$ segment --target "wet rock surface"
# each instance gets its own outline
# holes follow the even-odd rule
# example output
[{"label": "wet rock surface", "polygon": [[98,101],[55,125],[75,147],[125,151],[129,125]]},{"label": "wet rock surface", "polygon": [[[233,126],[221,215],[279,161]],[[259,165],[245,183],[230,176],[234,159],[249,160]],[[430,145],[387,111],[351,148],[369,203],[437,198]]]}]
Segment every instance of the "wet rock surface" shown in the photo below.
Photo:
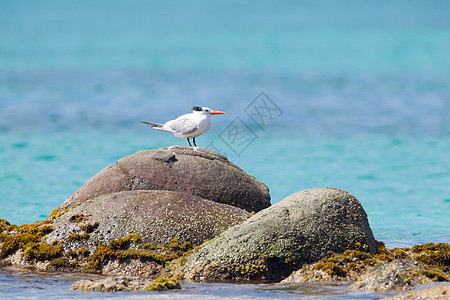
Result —
[{"label": "wet rock surface", "polygon": [[300,269],[292,273],[289,277],[281,282],[286,283],[296,283],[330,281],[353,281],[352,289],[373,292],[388,292],[396,290],[408,290],[420,285],[432,282],[443,282],[450,281],[450,265],[449,261],[450,255],[450,245],[446,243],[429,243],[415,246],[411,248],[396,248],[389,250],[385,248],[383,242],[377,242],[378,248],[375,254],[368,253],[357,250],[347,250],[342,253],[333,253],[329,256],[315,263],[305,265]]},{"label": "wet rock surface", "polygon": [[120,159],[115,166],[108,166],[94,176],[84,185],[60,205],[59,209],[73,208],[74,206],[102,195],[121,191],[140,190],[167,190],[190,194],[221,203],[229,204],[246,210],[250,212],[260,210],[270,206],[270,197],[267,186],[262,183],[229,161],[223,156],[217,153],[203,148],[182,146],[171,146],[171,147],[153,150],[144,150]]},{"label": "wet rock surface", "polygon": [[375,253],[377,245],[368,223],[367,216],[358,200],[347,192],[333,188],[308,189],[292,195],[278,203],[256,214],[244,222],[228,230],[207,243],[189,258],[183,270],[185,277],[193,279],[263,279],[275,281],[285,278],[293,271],[300,268],[302,264],[317,261],[330,251],[341,252],[358,244],[363,251]]},{"label": "wet rock surface", "polygon": [[425,274],[425,268],[418,265],[418,264],[411,261],[401,259],[397,259],[377,267],[371,271],[361,276],[350,288],[357,290],[361,290],[371,292],[383,292],[397,290],[406,290],[411,289],[421,284],[431,283],[431,281]]},{"label": "wet rock surface", "polygon": [[382,298],[382,300],[412,300],[435,299],[450,299],[450,285],[446,285],[442,286],[439,286],[423,289],[407,292],[403,292],[395,296]]},{"label": "wet rock surface", "polygon": [[80,280],[71,285],[70,289],[76,291],[91,292],[95,291],[104,292],[135,291],[163,291],[171,289],[179,289],[182,287],[176,278],[160,278],[153,280],[147,278],[129,277],[108,277],[106,278],[100,279]]}]

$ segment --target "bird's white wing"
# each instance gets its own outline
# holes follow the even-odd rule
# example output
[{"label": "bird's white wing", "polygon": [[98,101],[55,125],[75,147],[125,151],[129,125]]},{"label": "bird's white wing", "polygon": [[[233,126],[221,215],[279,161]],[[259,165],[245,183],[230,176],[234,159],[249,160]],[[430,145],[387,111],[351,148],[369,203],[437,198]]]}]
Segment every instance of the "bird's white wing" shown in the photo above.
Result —
[{"label": "bird's white wing", "polygon": [[172,131],[174,133],[176,133],[182,135],[188,135],[198,130],[198,126],[197,122],[193,121],[191,117],[184,115],[183,115],[174,120],[169,121],[164,124],[164,127],[166,127]]}]

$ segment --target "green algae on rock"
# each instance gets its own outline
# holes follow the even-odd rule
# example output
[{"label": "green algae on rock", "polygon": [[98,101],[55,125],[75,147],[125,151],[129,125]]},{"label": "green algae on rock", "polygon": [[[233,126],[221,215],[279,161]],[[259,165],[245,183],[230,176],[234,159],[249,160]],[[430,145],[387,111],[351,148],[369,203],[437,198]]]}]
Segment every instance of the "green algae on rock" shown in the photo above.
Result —
[{"label": "green algae on rock", "polygon": [[432,281],[422,272],[424,268],[411,261],[402,259],[397,259],[381,265],[364,274],[355,282],[351,285],[350,289],[361,290],[371,292],[382,292],[398,290],[406,290],[411,289],[418,285],[429,283]]},{"label": "green algae on rock", "polygon": [[[177,239],[172,240],[166,244],[153,245],[150,247],[142,242],[142,238],[134,233],[122,238],[110,240],[109,244],[100,244],[91,251],[84,247],[80,247],[70,251],[65,243],[89,239],[90,234],[85,233],[80,235],[74,234],[69,235],[68,241],[56,240],[48,244],[46,235],[53,231],[54,226],[53,222],[69,210],[59,213],[56,209],[47,219],[30,224],[26,224],[18,226],[10,224],[7,220],[0,219],[0,264],[15,264],[30,267],[35,267],[41,270],[61,270],[119,274],[144,275],[155,276],[164,269],[165,263],[185,255],[191,251],[191,246],[189,242],[180,243]],[[133,272],[126,270],[127,265],[131,270],[133,266],[139,266]],[[125,269],[123,273],[120,268]]]},{"label": "green algae on rock", "polygon": [[58,257],[61,255],[63,249],[61,244],[57,242],[49,244],[45,243],[45,235],[53,230],[53,226],[52,224],[53,218],[50,218],[30,224],[24,224],[19,226],[11,225],[8,221],[4,220],[0,221],[2,229],[0,233],[0,241],[1,245],[0,250],[0,259],[4,259],[19,250],[21,250],[27,260],[35,260],[42,261]]},{"label": "green algae on rock", "polygon": [[[342,253],[333,253],[316,263],[304,265],[301,269],[293,273],[286,279],[281,282],[286,283],[298,283],[316,281],[355,281],[351,288],[358,290],[364,290],[373,292],[393,290],[410,289],[420,284],[439,281],[449,281],[448,264],[441,264],[442,260],[438,259],[434,261],[427,260],[423,263],[423,257],[430,257],[437,256],[441,258],[450,254],[450,245],[445,243],[434,244],[432,243],[415,246],[412,249],[408,248],[395,248],[390,250],[386,249],[382,242],[378,242],[378,248],[376,253],[372,254],[355,250],[348,250]],[[439,255],[435,254],[437,250]]]},{"label": "green algae on rock", "polygon": [[16,264],[29,267],[37,267],[41,270],[54,270],[79,271],[95,273],[107,273],[114,274],[155,276],[164,269],[166,263],[190,253],[192,249],[189,242],[181,244],[176,239],[165,245],[159,245],[152,247],[137,249],[132,248],[142,244],[141,238],[135,234],[131,234],[124,238],[112,240],[108,245],[100,244],[92,253],[87,249],[83,247],[76,250],[64,251],[64,242],[55,240],[51,245],[46,242],[44,231],[39,230],[50,221],[46,220],[27,225],[15,226],[6,221],[1,223],[8,225],[3,227],[0,238],[1,264]]},{"label": "green algae on rock", "polygon": [[450,272],[450,244],[446,243],[436,243],[438,244],[430,243],[421,245],[417,245],[411,248],[411,252],[413,253],[415,260],[425,265],[433,265],[439,267],[444,268],[445,271]]},{"label": "green algae on rock", "polygon": [[171,289],[181,289],[181,286],[179,282],[176,278],[158,278],[152,282],[151,285],[144,288],[143,291],[165,291]]},{"label": "green algae on rock", "polygon": [[154,274],[162,270],[166,262],[171,261],[190,252],[191,248],[189,243],[185,243],[180,246],[177,240],[173,240],[168,246],[160,245],[152,249],[130,249],[131,243],[141,243],[140,237],[134,234],[133,234],[123,239],[114,240],[110,241],[109,245],[100,245],[88,258],[88,266],[83,270],[93,272],[102,272],[103,268],[111,261],[117,260],[121,266],[131,262],[131,260],[138,260],[144,262],[155,262],[157,267]]},{"label": "green algae on rock", "polygon": [[142,238],[143,244],[169,244],[172,240],[177,239],[182,243],[188,242],[193,246],[197,246],[210,239],[232,226],[242,222],[252,215],[239,208],[186,194],[169,191],[153,191],[127,191],[100,196],[91,201],[84,202],[73,208],[68,212],[57,217],[53,222],[54,230],[47,235],[47,242],[51,243],[55,240],[64,241],[66,251],[70,250],[77,251],[81,246],[92,252],[101,244],[108,244],[111,240],[124,238],[133,232]]},{"label": "green algae on rock", "polygon": [[75,291],[90,292],[94,291],[105,292],[134,291],[163,291],[171,289],[181,289],[181,286],[178,280],[174,278],[157,278],[155,281],[148,278],[126,277],[120,276],[122,277],[111,277],[99,279],[84,280],[80,280],[71,285],[70,289]]}]

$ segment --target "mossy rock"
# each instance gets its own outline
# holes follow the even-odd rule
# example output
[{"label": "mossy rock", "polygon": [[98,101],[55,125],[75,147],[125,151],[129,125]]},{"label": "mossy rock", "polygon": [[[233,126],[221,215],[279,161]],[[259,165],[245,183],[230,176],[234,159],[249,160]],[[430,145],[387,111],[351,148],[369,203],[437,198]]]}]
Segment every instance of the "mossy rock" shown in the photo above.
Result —
[{"label": "mossy rock", "polygon": [[164,291],[172,289],[181,289],[181,286],[178,280],[174,278],[159,278],[152,280],[147,278],[125,277],[121,276],[119,277],[110,277],[98,279],[84,280],[80,280],[74,283],[70,288],[72,290],[84,292],[90,292],[94,291],[103,292],[138,291]]},{"label": "mossy rock", "polygon": [[85,248],[92,253],[102,244],[107,245],[114,240],[124,239],[131,234],[138,236],[141,242],[131,245],[136,249],[144,248],[145,244],[162,245],[169,245],[174,238],[181,244],[188,242],[193,246],[197,246],[219,234],[229,228],[246,220],[252,215],[239,208],[224,204],[218,203],[195,196],[169,191],[123,191],[102,196],[95,198],[91,201],[84,202],[56,218],[53,222],[53,231],[47,235],[47,242],[59,241],[63,242],[65,251],[77,251],[81,248]]},{"label": "mossy rock", "polygon": [[377,245],[369,226],[366,213],[357,199],[347,192],[333,188],[323,188],[306,190],[290,196],[276,204],[256,214],[243,223],[232,228],[205,244],[195,253],[188,260],[182,271],[188,279],[233,279],[237,280],[248,279],[279,281],[298,269],[305,263],[311,263],[327,256],[329,252],[342,252],[347,249],[359,249],[361,253],[376,253]]},{"label": "mossy rock", "polygon": [[[56,210],[45,220],[20,226],[12,225],[4,219],[1,223],[3,229],[0,235],[0,263],[12,263],[30,267],[39,265],[39,269],[92,272],[115,275],[156,276],[165,269],[166,263],[189,254],[193,246],[197,246],[234,225],[247,219],[252,215],[239,208],[180,193],[165,191],[132,191],[111,194],[60,212]],[[15,253],[19,255],[11,259]]]},{"label": "mossy rock", "polygon": [[316,281],[351,281],[355,282],[351,287],[352,289],[373,292],[382,292],[398,290],[406,290],[414,288],[418,285],[425,284],[432,282],[446,282],[450,280],[446,266],[441,264],[442,260],[430,261],[423,262],[423,256],[429,254],[436,255],[436,251],[441,254],[436,257],[445,257],[445,252],[449,249],[449,245],[445,243],[434,244],[432,243],[414,246],[413,251],[409,248],[396,248],[389,250],[385,248],[384,243],[378,241],[378,248],[375,254],[366,253],[358,250],[347,250],[343,253],[333,253],[328,257],[316,263],[305,265],[299,270],[291,274],[283,283],[300,283]]},{"label": "mossy rock", "polygon": [[179,282],[176,278],[158,278],[154,281],[153,281],[151,285],[144,288],[143,291],[165,291],[171,289],[181,289],[181,286]]},{"label": "mossy rock", "polygon": [[42,261],[52,259],[60,256],[63,251],[62,245],[57,241],[49,244],[45,242],[45,235],[51,232],[54,228],[52,222],[54,218],[47,218],[47,219],[30,224],[24,224],[19,226],[11,225],[7,220],[2,220],[2,231],[0,234],[0,259],[3,259],[14,253],[19,249],[23,251],[26,259],[31,260],[37,260]]},{"label": "mossy rock", "polygon": [[358,280],[351,285],[352,289],[370,292],[383,292],[399,290],[407,290],[415,288],[418,285],[432,282],[430,274],[422,267],[412,261],[400,259],[397,259],[377,267],[367,273],[362,275]]}]

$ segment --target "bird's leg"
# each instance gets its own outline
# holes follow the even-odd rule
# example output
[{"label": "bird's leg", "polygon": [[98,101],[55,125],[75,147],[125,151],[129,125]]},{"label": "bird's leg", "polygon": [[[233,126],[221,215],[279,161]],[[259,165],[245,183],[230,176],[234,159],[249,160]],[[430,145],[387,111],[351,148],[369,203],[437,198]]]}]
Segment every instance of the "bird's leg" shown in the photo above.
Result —
[{"label": "bird's leg", "polygon": [[193,139],[193,144],[194,142],[195,147],[197,147],[195,140],[195,136]]},{"label": "bird's leg", "polygon": [[189,144],[189,146],[192,146],[190,142],[189,138],[188,136],[187,140]]}]

